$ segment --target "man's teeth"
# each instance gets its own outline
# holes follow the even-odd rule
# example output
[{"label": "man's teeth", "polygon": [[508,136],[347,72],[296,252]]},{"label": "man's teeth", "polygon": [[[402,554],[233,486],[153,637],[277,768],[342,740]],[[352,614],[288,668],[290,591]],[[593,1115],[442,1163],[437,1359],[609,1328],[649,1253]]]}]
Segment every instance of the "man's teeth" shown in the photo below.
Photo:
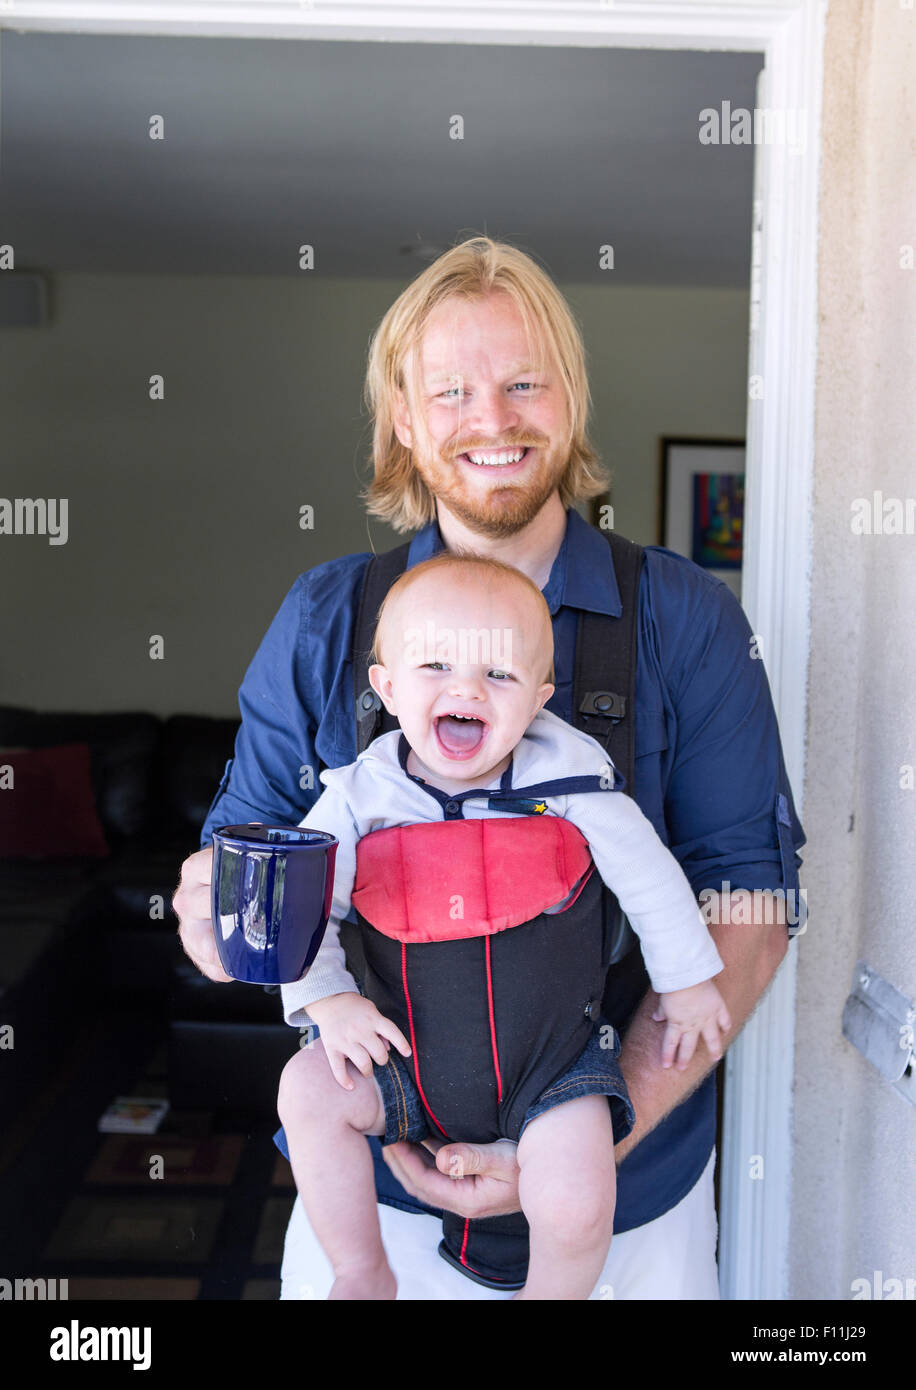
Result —
[{"label": "man's teeth", "polygon": [[520,461],[525,453],[525,448],[510,452],[490,453],[468,452],[467,457],[475,464],[489,466],[502,466]]}]

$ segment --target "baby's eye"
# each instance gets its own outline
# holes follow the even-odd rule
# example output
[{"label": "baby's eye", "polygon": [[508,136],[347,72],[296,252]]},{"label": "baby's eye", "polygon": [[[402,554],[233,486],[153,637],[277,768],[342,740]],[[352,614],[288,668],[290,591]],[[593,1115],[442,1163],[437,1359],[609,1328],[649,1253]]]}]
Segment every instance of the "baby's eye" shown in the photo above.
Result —
[{"label": "baby's eye", "polygon": [[446,664],[442,662],[429,662],[424,664],[424,669],[436,669],[443,670],[447,669]]},{"label": "baby's eye", "polygon": [[511,673],[499,669],[489,670],[488,674],[491,676],[501,680],[509,680],[513,679]]}]

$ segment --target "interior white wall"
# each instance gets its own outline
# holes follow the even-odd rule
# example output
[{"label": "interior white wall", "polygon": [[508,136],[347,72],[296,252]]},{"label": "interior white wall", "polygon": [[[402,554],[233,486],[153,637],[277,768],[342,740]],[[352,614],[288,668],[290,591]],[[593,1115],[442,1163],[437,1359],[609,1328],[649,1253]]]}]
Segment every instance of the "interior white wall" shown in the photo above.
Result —
[{"label": "interior white wall", "polygon": [[[52,279],[52,321],[44,328],[0,331],[0,402],[3,496],[69,498],[69,539],[56,547],[39,535],[5,536],[0,547],[0,589],[18,600],[3,607],[0,701],[50,709],[126,709],[235,715],[240,676],[295,575],[340,553],[388,548],[399,539],[386,525],[366,518],[358,494],[366,479],[370,429],[360,396],[369,337],[404,282],[350,279],[187,277],[63,274]],[[659,434],[738,436],[744,431],[748,295],[741,291],[562,285],[584,328],[594,402],[593,439],[614,473],[615,526],[640,543],[657,543],[657,449]],[[149,378],[159,372],[165,379],[164,400],[149,400]],[[299,529],[299,507],[315,507],[314,531]],[[151,634],[165,637],[164,660],[148,657]]]}]

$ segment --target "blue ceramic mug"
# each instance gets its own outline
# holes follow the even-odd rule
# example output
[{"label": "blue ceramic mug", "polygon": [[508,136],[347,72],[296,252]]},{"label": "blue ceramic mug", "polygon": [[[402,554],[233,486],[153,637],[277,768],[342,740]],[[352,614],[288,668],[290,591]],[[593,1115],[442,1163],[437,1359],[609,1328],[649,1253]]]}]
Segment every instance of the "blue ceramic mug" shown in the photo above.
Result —
[{"label": "blue ceramic mug", "polygon": [[326,929],[332,899],[337,839],[327,832],[299,827],[250,824],[223,827],[213,832],[214,855],[211,884],[211,910],[216,943],[224,970],[236,980],[264,985],[291,983],[301,978],[315,959]]}]

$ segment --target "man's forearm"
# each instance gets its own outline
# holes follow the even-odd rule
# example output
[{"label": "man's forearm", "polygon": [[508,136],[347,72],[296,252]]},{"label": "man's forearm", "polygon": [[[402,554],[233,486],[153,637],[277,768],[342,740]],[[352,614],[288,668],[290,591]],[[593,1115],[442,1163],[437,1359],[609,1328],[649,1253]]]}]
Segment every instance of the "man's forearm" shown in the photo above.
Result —
[{"label": "man's forearm", "polygon": [[[640,1004],[623,1040],[620,1063],[636,1114],[636,1127],[615,1149],[618,1166],[639,1142],[700,1085],[715,1065],[702,1041],[685,1071],[661,1068],[661,1039],[664,1026],[651,1018],[659,997],[651,990]],[[770,910],[757,913],[759,920],[751,924],[731,924],[729,898],[718,895],[709,903],[711,922],[709,929],[725,966],[715,982],[729,1010],[733,1026],[725,1041],[730,1045],[753,1012],[785,954],[787,947],[785,915],[779,900],[770,900]]]}]

